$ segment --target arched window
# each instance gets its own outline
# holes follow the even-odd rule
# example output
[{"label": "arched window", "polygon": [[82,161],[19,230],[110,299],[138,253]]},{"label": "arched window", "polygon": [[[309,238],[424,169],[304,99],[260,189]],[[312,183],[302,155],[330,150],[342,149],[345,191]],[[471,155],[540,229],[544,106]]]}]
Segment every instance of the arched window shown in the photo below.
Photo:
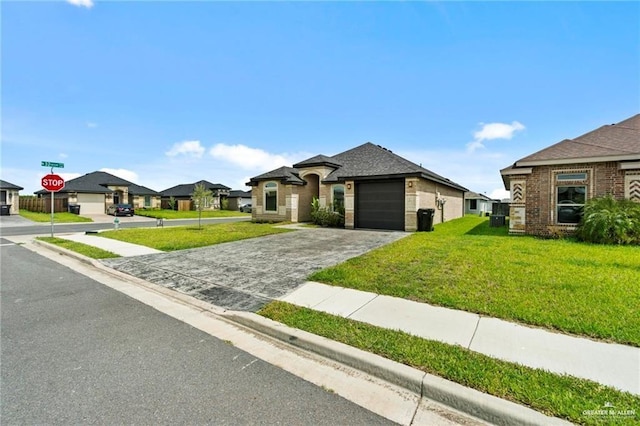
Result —
[{"label": "arched window", "polygon": [[278,186],[276,182],[267,182],[264,187],[264,204],[266,212],[277,212]]},{"label": "arched window", "polygon": [[345,189],[344,185],[333,185],[332,190],[332,201],[333,211],[344,212]]}]

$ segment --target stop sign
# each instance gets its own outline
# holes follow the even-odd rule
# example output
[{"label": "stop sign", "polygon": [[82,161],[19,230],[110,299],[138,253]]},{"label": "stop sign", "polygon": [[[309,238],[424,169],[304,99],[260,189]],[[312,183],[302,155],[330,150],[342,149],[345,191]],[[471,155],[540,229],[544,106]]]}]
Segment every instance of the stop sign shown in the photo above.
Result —
[{"label": "stop sign", "polygon": [[64,180],[59,175],[53,174],[48,174],[41,179],[41,184],[43,188],[47,190],[52,192],[56,192],[64,188],[65,184]]}]

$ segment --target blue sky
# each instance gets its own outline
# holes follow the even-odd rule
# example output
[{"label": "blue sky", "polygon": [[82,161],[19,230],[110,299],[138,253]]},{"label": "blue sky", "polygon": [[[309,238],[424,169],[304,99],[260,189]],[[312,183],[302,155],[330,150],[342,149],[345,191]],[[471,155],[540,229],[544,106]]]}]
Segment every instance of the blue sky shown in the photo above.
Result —
[{"label": "blue sky", "polygon": [[369,141],[385,147],[472,190],[500,198],[504,196],[499,170],[527,155],[563,139],[575,137],[604,124],[615,123],[640,112],[640,2],[118,2],[77,0],[52,2],[1,2],[2,81],[1,178],[25,188],[23,195],[40,189],[40,178],[49,171],[40,164],[41,160],[65,163],[65,169],[56,170],[68,179],[101,169],[158,191],[202,179],[240,189],[251,176],[319,154],[333,155]]}]

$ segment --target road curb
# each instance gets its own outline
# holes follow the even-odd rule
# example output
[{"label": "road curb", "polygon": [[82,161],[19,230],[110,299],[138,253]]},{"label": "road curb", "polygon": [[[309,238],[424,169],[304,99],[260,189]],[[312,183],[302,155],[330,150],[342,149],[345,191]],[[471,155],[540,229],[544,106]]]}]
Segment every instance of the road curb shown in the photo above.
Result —
[{"label": "road curb", "polygon": [[339,362],[395,384],[419,395],[496,425],[512,425],[541,426],[570,425],[573,423],[557,418],[548,416],[529,408],[479,391],[385,358],[302,330],[296,329],[249,312],[226,311],[222,316],[253,330],[300,348]]}]

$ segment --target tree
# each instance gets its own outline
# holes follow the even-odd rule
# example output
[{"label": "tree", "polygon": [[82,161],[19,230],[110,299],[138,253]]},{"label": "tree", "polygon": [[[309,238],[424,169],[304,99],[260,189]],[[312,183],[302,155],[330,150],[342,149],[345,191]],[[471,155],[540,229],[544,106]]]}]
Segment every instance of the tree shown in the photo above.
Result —
[{"label": "tree", "polygon": [[170,195],[168,203],[171,210],[175,210],[176,201],[175,197],[171,196]]},{"label": "tree", "polygon": [[201,230],[201,220],[202,212],[205,206],[209,205],[213,200],[213,194],[211,190],[207,189],[203,183],[199,183],[195,185],[193,193],[191,194],[191,198],[194,202],[198,211],[198,220],[199,218],[198,226]]}]

